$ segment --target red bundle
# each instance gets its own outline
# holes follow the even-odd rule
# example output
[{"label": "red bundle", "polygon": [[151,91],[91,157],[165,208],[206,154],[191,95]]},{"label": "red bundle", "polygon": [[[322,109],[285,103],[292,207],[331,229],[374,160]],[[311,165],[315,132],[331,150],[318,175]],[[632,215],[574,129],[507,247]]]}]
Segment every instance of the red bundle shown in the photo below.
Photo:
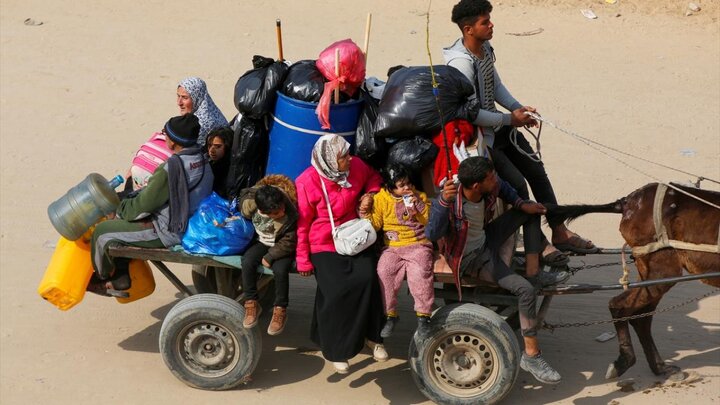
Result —
[{"label": "red bundle", "polygon": [[[330,99],[336,88],[348,95],[352,96],[365,79],[366,66],[365,56],[360,48],[351,39],[346,39],[334,43],[321,52],[316,62],[316,66],[318,69],[328,81],[325,85],[322,96],[316,110],[320,124],[323,129],[330,129],[329,113],[330,107]],[[336,74],[335,67],[336,49],[339,49],[339,74]]]}]

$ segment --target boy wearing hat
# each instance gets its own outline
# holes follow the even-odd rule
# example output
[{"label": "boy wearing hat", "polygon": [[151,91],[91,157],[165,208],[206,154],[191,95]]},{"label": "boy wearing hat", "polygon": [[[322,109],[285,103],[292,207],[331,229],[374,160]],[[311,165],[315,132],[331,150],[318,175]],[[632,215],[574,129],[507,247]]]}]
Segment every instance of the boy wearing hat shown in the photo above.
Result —
[{"label": "boy wearing hat", "polygon": [[199,120],[193,113],[171,118],[165,125],[162,132],[166,135],[166,142],[173,155],[164,163],[158,167],[148,181],[148,185],[132,196],[122,200],[116,212],[116,219],[105,221],[98,224],[93,234],[91,245],[92,260],[95,273],[88,287],[88,291],[106,295],[125,296],[121,291],[130,289],[130,279],[128,273],[128,259],[113,259],[107,254],[109,245],[120,244],[151,248],[168,247],[179,244],[185,231],[189,217],[197,208],[200,202],[212,192],[213,180],[212,170],[201,149],[197,144],[200,128]]}]

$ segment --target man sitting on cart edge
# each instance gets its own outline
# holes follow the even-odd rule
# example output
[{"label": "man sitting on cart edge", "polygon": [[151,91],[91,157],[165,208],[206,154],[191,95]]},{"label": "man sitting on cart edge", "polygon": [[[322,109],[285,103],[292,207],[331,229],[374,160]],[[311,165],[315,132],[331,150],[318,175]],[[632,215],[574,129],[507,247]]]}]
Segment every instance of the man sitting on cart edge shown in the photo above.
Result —
[{"label": "man sitting on cart edge", "polygon": [[188,219],[198,207],[200,201],[212,193],[213,173],[197,141],[200,131],[200,125],[197,117],[191,114],[171,118],[165,125],[163,130],[168,148],[173,151],[173,155],[164,163],[160,165],[150,177],[146,186],[133,196],[123,199],[116,212],[117,219],[105,221],[98,224],[93,234],[91,245],[91,256],[95,273],[87,290],[104,295],[125,296],[120,291],[130,289],[130,279],[128,273],[128,259],[118,258],[113,259],[108,254],[109,247],[114,244],[120,244],[151,248],[171,247],[180,243],[187,227]]},{"label": "man sitting on cart edge", "polygon": [[[521,329],[525,346],[521,361],[521,368],[531,373],[538,381],[548,384],[560,383],[561,376],[542,358],[537,339],[536,302],[537,298],[534,284],[540,287],[561,282],[569,277],[568,272],[548,273],[540,270],[539,257],[542,248],[541,243],[540,215],[546,212],[544,205],[528,200],[523,200],[509,184],[498,177],[492,162],[484,157],[469,157],[460,164],[458,170],[459,185],[449,181],[445,182],[441,194],[431,206],[431,212],[426,231],[427,237],[433,241],[444,240],[442,253],[453,272],[458,290],[461,276],[471,275],[495,283],[517,296]],[[527,279],[513,272],[500,256],[500,246],[526,222],[530,225],[523,236],[524,240]],[[498,197],[514,207],[493,220],[492,218]]]}]

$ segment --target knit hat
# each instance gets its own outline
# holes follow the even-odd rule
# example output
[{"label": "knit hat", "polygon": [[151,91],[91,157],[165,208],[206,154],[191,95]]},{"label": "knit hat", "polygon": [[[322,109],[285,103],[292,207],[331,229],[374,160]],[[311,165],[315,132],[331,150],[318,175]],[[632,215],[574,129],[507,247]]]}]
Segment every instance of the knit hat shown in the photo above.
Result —
[{"label": "knit hat", "polygon": [[184,147],[192,146],[196,144],[199,136],[201,126],[200,126],[198,118],[193,114],[187,114],[170,118],[166,124],[165,123],[164,131],[169,138],[174,142],[179,144]]}]

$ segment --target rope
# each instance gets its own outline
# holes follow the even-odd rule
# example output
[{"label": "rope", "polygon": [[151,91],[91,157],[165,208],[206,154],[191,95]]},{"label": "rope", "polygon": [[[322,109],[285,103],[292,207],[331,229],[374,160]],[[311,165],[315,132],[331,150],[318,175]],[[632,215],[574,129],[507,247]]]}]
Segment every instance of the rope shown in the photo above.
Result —
[{"label": "rope", "polygon": [[625,249],[629,246],[626,242],[621,249],[621,255],[623,274],[621,278],[619,279],[619,283],[623,286],[623,290],[626,291],[628,290],[629,280],[629,271],[627,265],[627,263],[625,257]]},{"label": "rope", "polygon": [[[652,164],[671,170],[685,174],[697,178],[698,181],[706,180],[720,185],[720,181],[712,179],[685,171],[640,157],[618,149],[605,145],[587,138],[583,137],[578,134],[560,127],[554,123],[541,117],[540,115],[530,112],[525,112],[535,119],[548,124],[560,131],[578,139],[587,144],[594,144],[602,147],[617,153],[631,157]],[[609,156],[616,160],[618,159],[608,155]],[[606,153],[601,151],[601,153],[607,154]]]},{"label": "rope", "polygon": [[509,137],[511,143],[516,149],[520,153],[527,157],[531,160],[537,163],[541,163],[542,161],[540,138],[542,129],[542,122],[541,120],[537,135],[531,131],[527,127],[525,128],[531,135],[535,141],[535,152],[530,153],[522,149],[517,143],[517,138],[518,134],[523,135],[516,128],[512,128],[510,132]]},{"label": "rope", "polygon": [[719,181],[700,176],[658,163],[649,160],[611,147],[581,136],[573,132],[560,127],[554,123],[543,118],[540,115],[530,112],[525,113],[537,120],[547,123],[556,129],[584,143],[591,148],[624,165],[629,168],[638,172],[658,182],[663,184],[672,189],[704,203],[719,210],[720,206],[679,188],[671,184],[666,183],[660,179],[600,149],[597,146],[631,157],[653,164],[672,170],[696,177],[700,180],[707,180],[719,184]]}]

